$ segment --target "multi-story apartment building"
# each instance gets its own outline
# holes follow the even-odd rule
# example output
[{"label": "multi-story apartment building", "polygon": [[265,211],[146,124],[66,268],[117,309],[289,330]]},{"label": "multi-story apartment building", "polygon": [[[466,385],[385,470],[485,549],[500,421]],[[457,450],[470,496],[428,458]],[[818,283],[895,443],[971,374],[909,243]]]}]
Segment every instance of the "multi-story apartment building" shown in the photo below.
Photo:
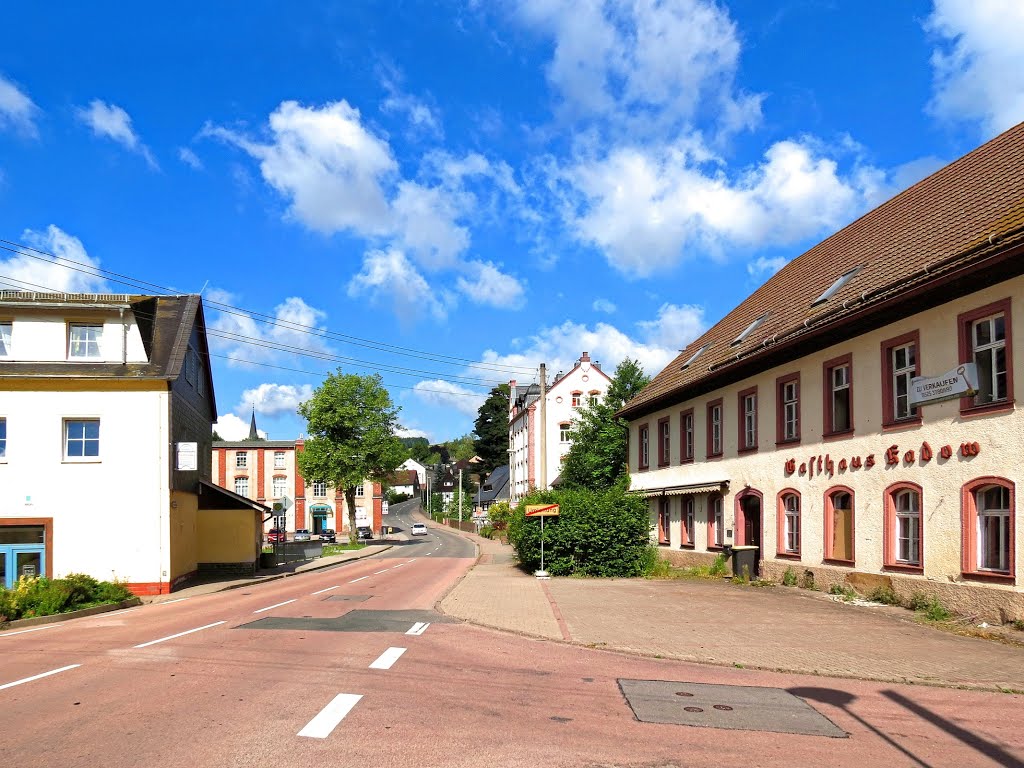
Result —
[{"label": "multi-story apartment building", "polygon": [[124,581],[138,594],[163,594],[206,570],[252,572],[258,560],[260,506],[224,493],[210,483],[211,426],[216,412],[201,299],[197,296],[147,296],[5,292],[0,292],[0,585],[9,586],[20,576],[59,576],[74,572]]},{"label": "multi-story apartment building", "polygon": [[[569,435],[573,419],[584,406],[602,400],[611,380],[601,369],[599,363],[591,361],[589,353],[584,351],[568,373],[559,372],[545,395],[545,411],[543,428],[541,423],[540,388],[537,384],[518,386],[515,380],[510,381],[509,441],[510,497],[514,503],[535,488],[550,488],[559,476],[562,462],[571,444]],[[542,454],[547,455],[542,473]]]},{"label": "multi-story apartment building", "polygon": [[779,580],[788,571],[823,588],[839,582],[889,586],[905,597],[917,592],[933,595],[951,608],[999,620],[1024,618],[1023,569],[1015,490],[1024,477],[1024,421],[1015,407],[1024,376],[1014,376],[1017,363],[1024,359],[1024,123],[1012,129],[903,192],[795,259],[687,348],[620,412],[629,420],[631,488],[649,499],[653,535],[667,558],[682,562],[706,559],[734,545],[759,547],[758,566],[764,576]]}]

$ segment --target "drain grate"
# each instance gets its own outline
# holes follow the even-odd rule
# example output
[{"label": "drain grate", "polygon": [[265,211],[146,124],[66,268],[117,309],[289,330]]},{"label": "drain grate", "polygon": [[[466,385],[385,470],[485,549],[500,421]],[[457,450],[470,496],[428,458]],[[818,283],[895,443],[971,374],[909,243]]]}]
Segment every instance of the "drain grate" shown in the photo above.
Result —
[{"label": "drain grate", "polygon": [[683,682],[620,679],[618,685],[637,719],[642,722],[673,724],[713,728],[799,734],[841,738],[848,735],[803,700],[782,689]]}]

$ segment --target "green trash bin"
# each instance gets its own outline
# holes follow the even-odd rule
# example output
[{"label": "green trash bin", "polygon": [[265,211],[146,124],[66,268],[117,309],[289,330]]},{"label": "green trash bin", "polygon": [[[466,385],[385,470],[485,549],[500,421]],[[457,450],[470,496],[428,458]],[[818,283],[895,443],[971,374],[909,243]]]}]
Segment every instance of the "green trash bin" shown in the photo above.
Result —
[{"label": "green trash bin", "polygon": [[751,545],[739,545],[732,547],[732,568],[733,576],[743,578],[745,569],[748,578],[752,579],[758,576],[759,547]]}]

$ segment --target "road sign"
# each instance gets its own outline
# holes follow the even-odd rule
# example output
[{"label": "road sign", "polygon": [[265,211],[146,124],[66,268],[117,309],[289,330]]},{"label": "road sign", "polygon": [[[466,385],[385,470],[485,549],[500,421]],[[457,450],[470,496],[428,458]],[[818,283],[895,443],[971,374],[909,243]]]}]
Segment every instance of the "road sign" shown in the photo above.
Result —
[{"label": "road sign", "polygon": [[559,516],[559,505],[555,504],[548,505],[527,505],[525,516],[528,517],[536,517]]}]

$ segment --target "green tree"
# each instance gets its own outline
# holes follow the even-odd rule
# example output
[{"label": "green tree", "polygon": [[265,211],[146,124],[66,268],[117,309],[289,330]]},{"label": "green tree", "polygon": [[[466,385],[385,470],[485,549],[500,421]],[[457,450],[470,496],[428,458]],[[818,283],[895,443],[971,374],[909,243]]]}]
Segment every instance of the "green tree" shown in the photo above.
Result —
[{"label": "green tree", "polygon": [[582,410],[572,425],[570,433],[571,445],[562,466],[561,481],[565,488],[587,488],[598,490],[610,488],[626,475],[627,445],[627,421],[615,417],[616,412],[651,381],[636,361],[626,358],[618,366],[603,400]]},{"label": "green tree", "polygon": [[451,461],[454,462],[459,460],[472,458],[476,455],[474,441],[472,434],[465,434],[465,435],[445,443],[449,451]]},{"label": "green tree", "polygon": [[299,412],[307,421],[308,438],[302,451],[297,454],[298,469],[306,479],[326,481],[343,490],[348,512],[350,540],[356,541],[355,505],[356,487],[366,479],[382,482],[406,459],[407,453],[394,433],[397,423],[398,408],[393,405],[379,375],[367,376],[339,372],[328,375],[310,399],[300,405]]},{"label": "green tree", "polygon": [[478,415],[474,425],[475,440],[474,445],[476,455],[482,459],[481,471],[484,476],[499,466],[507,465],[509,434],[508,424],[510,389],[508,384],[502,384],[493,388],[478,411]]},{"label": "green tree", "polygon": [[431,451],[427,438],[423,437],[409,437],[405,438],[399,438],[406,449],[409,457],[425,466],[436,463],[440,461],[440,454],[436,451]]}]

